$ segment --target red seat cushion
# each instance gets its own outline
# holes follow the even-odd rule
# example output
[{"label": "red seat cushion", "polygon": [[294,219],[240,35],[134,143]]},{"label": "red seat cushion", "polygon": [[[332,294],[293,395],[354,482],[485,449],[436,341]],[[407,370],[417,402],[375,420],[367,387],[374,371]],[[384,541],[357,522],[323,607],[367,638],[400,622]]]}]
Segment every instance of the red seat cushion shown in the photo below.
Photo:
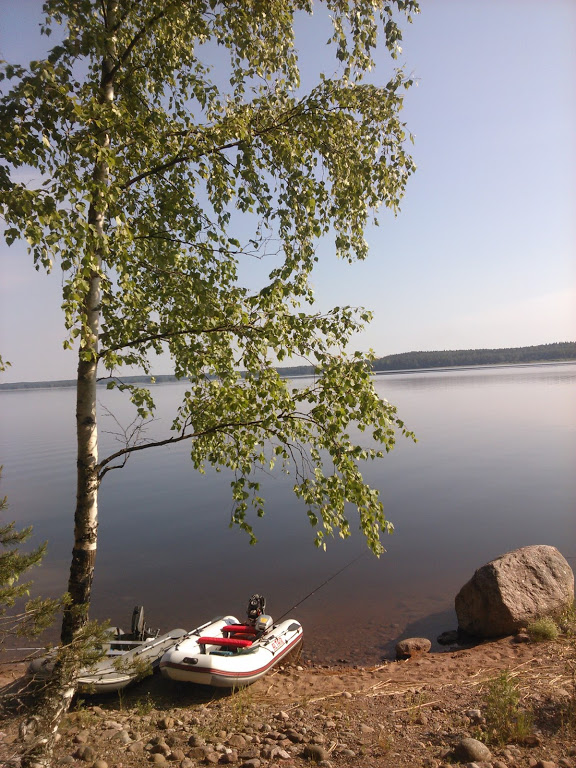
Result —
[{"label": "red seat cushion", "polygon": [[254,626],[250,625],[234,624],[236,625],[228,625],[223,627],[221,631],[224,633],[232,633],[237,634],[239,633],[243,634],[256,635],[257,631]]},{"label": "red seat cushion", "polygon": [[247,647],[253,644],[251,640],[247,640],[235,638],[211,637],[206,636],[198,638],[198,643],[204,645],[217,645],[223,647],[229,647],[234,648]]}]

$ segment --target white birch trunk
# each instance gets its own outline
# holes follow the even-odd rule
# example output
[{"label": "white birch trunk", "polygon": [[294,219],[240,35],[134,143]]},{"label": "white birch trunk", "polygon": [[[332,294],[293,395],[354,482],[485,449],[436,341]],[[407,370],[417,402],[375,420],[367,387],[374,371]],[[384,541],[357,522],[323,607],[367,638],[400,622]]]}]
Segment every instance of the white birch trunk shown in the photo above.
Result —
[{"label": "white birch trunk", "polygon": [[[107,161],[97,159],[92,176],[98,190],[90,206],[88,220],[94,233],[94,251],[85,255],[92,266],[87,293],[84,300],[84,323],[83,344],[79,352],[76,417],[77,435],[77,493],[74,530],[74,543],[68,589],[72,601],[64,612],[61,636],[62,644],[70,646],[61,662],[56,665],[53,679],[41,693],[35,715],[23,723],[21,735],[24,741],[22,768],[37,766],[50,766],[59,723],[68,710],[76,689],[77,666],[82,666],[82,649],[76,639],[77,631],[87,622],[97,546],[98,508],[98,445],[96,389],[98,366],[98,344],[101,310],[101,272],[107,203],[106,195],[109,173]],[[105,109],[114,102],[113,76],[115,40],[111,31],[103,60],[100,88],[100,101]],[[107,30],[114,30],[117,0],[108,0],[104,5],[104,19]],[[110,136],[106,133],[98,139],[99,147],[106,149],[110,144]]]},{"label": "white birch trunk", "polygon": [[[74,543],[68,589],[72,602],[64,613],[61,637],[62,644],[72,643],[75,632],[87,621],[97,546],[98,510],[98,444],[96,391],[98,364],[98,343],[101,309],[100,271],[102,262],[102,244],[105,232],[105,218],[107,205],[104,191],[108,181],[109,169],[106,161],[97,161],[93,173],[93,178],[101,192],[92,202],[89,211],[88,220],[95,233],[96,247],[91,259],[93,266],[89,281],[90,285],[84,304],[84,314],[87,331],[84,346],[80,349],[77,379],[76,427],[77,431],[77,494],[74,531]],[[111,75],[114,63],[115,41],[114,34],[110,32],[102,68],[100,101],[106,107],[112,105],[114,98],[113,80]],[[109,30],[114,29],[117,4],[116,0],[109,0],[106,4],[106,25]],[[100,147],[107,148],[110,144],[110,136],[105,132],[99,139]]]}]

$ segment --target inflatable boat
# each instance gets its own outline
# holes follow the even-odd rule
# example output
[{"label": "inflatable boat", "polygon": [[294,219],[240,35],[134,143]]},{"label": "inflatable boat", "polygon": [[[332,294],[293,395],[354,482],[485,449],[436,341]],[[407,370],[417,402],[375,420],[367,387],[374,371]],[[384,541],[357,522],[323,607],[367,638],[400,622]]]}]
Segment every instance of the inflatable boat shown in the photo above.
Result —
[{"label": "inflatable boat", "polygon": [[[233,616],[218,617],[187,634],[162,656],[160,663],[160,672],[169,679],[219,687],[242,687],[255,682],[298,649],[302,641],[303,629],[298,621],[290,619],[275,624],[270,616],[263,613],[264,599],[254,594],[249,603],[248,620],[242,624]],[[257,603],[257,608],[249,608]]]},{"label": "inflatable boat", "polygon": [[[151,630],[144,625],[143,607],[136,607],[133,612],[131,632],[127,633],[118,628],[111,628],[110,633],[110,641],[106,642],[102,650],[104,654],[103,658],[90,667],[80,670],[77,680],[77,691],[84,694],[98,694],[119,691],[150,673],[158,665],[162,655],[187,633],[184,629],[175,629],[168,633],[160,635],[158,630]],[[28,675],[37,679],[49,679],[53,671],[55,663],[55,653],[33,660],[28,667]]]}]

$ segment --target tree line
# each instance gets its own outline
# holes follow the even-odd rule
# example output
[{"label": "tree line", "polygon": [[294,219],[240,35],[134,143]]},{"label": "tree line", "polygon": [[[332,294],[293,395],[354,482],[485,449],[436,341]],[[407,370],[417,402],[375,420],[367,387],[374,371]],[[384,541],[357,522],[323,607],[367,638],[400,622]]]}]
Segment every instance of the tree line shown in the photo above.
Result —
[{"label": "tree line", "polygon": [[[428,351],[415,351],[390,355],[375,359],[371,368],[377,372],[450,367],[516,364],[576,360],[576,342],[561,342],[526,347],[482,349]],[[76,380],[58,380],[54,381],[21,382],[0,384],[0,390],[34,389],[71,387],[76,386]],[[316,369],[311,365],[303,366],[279,367],[275,370],[282,376],[289,377],[313,375]],[[150,384],[150,376],[129,376],[122,379],[127,384]],[[174,383],[179,380],[173,375],[160,375],[153,378],[155,384]],[[104,387],[106,379],[99,383]]]},{"label": "tree line", "polygon": [[489,349],[448,350],[438,351],[417,351],[386,356],[375,360],[372,367],[374,371],[389,371],[432,368],[532,363],[538,362],[576,360],[576,342],[561,342],[525,347]]}]

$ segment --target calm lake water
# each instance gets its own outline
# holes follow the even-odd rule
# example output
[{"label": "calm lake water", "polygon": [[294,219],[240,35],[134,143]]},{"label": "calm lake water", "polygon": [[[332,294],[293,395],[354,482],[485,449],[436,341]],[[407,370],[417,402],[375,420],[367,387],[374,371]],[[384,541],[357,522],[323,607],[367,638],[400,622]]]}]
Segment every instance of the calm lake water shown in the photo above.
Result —
[{"label": "calm lake water", "polygon": [[[567,364],[385,375],[376,377],[378,392],[399,407],[400,415],[420,439],[416,445],[402,438],[392,454],[365,469],[367,480],[382,491],[387,517],[395,523],[395,533],[383,540],[387,551],[379,560],[367,553],[290,613],[305,625],[304,656],[317,662],[376,663],[392,655],[395,642],[403,636],[425,635],[434,640],[441,631],[455,628],[454,596],[478,566],[509,550],[531,544],[556,545],[576,570],[576,364]],[[304,510],[291,492],[292,479],[281,475],[264,478],[267,514],[254,525],[260,542],[252,548],[243,532],[227,528],[231,509],[228,474],[208,471],[204,477],[194,472],[185,445],[139,453],[123,470],[107,474],[101,489],[99,545],[91,616],[127,625],[134,605],[143,603],[151,626],[191,628],[218,613],[234,613],[242,619],[248,598],[255,591],[267,596],[269,614],[278,617],[367,549],[358,533],[346,541],[329,540],[327,552],[317,551]],[[75,486],[74,390],[66,389],[0,392],[0,461],[4,466],[1,494],[9,496],[8,520],[16,519],[19,527],[33,524],[35,542],[48,540],[49,550],[44,565],[34,573],[36,590],[54,596],[65,591],[71,550]],[[160,419],[151,428],[155,434],[168,424],[185,385],[169,384],[155,387]],[[122,422],[130,422],[130,412],[117,393],[101,392],[100,399]],[[117,446],[113,434],[102,434],[102,457]],[[101,430],[115,431],[114,421],[101,419]]]}]

